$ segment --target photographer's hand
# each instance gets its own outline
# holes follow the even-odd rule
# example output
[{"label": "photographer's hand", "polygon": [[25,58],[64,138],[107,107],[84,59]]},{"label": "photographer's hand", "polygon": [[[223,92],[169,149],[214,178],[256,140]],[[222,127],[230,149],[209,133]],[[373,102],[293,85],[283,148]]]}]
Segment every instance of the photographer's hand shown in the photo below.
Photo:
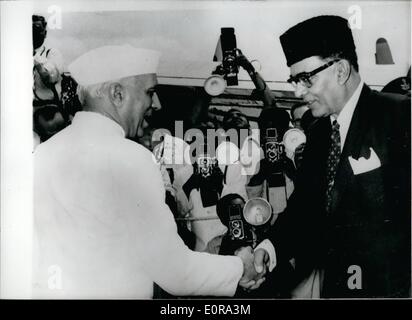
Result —
[{"label": "photographer's hand", "polygon": [[243,54],[240,49],[237,49],[236,63],[244,69],[246,69],[244,70],[250,74],[250,75],[255,73],[255,69],[249,60]]},{"label": "photographer's hand", "polygon": [[268,107],[276,105],[275,99],[265,81],[259,73],[255,69],[251,62],[245,56],[240,49],[235,49],[237,50],[236,63],[244,69],[249,75],[256,88],[256,92],[262,100],[264,104],[264,107]]},{"label": "photographer's hand", "polygon": [[47,58],[41,55],[39,50],[33,57],[34,63],[34,64],[36,67],[40,65],[43,65],[47,62]]},{"label": "photographer's hand", "polygon": [[302,163],[303,157],[303,153],[306,143],[302,143],[295,149],[294,158],[295,167],[298,169],[299,169]]},{"label": "photographer's hand", "polygon": [[56,66],[52,63],[44,56],[40,55],[40,51],[33,56],[34,66],[41,78],[45,85],[51,85],[55,84],[58,80],[60,74]]}]

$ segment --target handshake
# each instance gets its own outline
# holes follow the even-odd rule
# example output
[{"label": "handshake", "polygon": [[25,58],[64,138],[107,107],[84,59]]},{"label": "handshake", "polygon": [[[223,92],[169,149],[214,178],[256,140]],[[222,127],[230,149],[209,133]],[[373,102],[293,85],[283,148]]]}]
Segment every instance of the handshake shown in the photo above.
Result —
[{"label": "handshake", "polygon": [[265,276],[268,269],[271,270],[270,265],[270,261],[268,252],[264,249],[260,248],[255,251],[250,247],[243,247],[239,249],[235,252],[235,255],[241,258],[243,263],[243,273],[242,277],[239,282],[239,286],[247,291],[254,290],[260,287],[265,280]]}]

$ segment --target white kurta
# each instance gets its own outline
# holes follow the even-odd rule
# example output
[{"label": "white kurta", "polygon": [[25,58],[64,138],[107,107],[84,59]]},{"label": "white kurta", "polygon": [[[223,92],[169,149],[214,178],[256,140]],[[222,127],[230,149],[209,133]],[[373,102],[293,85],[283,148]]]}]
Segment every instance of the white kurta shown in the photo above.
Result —
[{"label": "white kurta", "polygon": [[243,271],[242,262],[238,257],[212,255],[190,251],[177,234],[176,227],[172,214],[164,202],[165,193],[160,173],[152,158],[152,154],[143,147],[124,138],[124,132],[118,124],[100,114],[89,112],[78,112],[70,126],[37,147],[34,156],[34,219],[33,294],[35,298],[152,298],[154,282],[173,295],[233,295]]}]

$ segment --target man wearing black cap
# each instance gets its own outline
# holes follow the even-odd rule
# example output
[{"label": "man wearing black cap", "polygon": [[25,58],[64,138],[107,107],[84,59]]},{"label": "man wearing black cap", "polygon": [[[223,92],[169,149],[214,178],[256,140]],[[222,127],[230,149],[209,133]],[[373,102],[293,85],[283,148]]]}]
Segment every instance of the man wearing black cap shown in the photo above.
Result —
[{"label": "man wearing black cap", "polygon": [[[316,270],[322,270],[320,297],[354,298],[359,297],[406,297],[410,295],[411,275],[411,236],[410,113],[410,99],[400,95],[379,93],[370,89],[360,78],[354,42],[347,20],[336,16],[319,16],[300,23],[286,31],[280,38],[291,74],[289,81],[294,87],[295,94],[306,102],[317,122],[313,125],[304,151],[302,167],[286,212],[276,221],[270,241],[273,245],[271,258],[276,257],[277,265],[273,272],[282,269],[284,281],[279,286],[293,287]],[[263,261],[267,261],[270,249],[255,251],[255,261],[258,272],[263,266]],[[290,258],[295,258],[295,267],[286,267]]]}]

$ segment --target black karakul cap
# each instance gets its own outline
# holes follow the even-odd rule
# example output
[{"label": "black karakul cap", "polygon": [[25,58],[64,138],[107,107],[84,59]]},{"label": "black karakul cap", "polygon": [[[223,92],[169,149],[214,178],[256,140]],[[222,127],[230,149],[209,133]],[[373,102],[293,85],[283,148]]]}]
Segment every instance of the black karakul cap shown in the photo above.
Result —
[{"label": "black karakul cap", "polygon": [[351,30],[346,19],[338,16],[331,16],[326,15],[315,17],[304,21],[292,27],[279,37],[289,67],[295,63],[312,56],[319,56],[326,57],[332,54],[340,52],[355,52],[355,46]]}]

